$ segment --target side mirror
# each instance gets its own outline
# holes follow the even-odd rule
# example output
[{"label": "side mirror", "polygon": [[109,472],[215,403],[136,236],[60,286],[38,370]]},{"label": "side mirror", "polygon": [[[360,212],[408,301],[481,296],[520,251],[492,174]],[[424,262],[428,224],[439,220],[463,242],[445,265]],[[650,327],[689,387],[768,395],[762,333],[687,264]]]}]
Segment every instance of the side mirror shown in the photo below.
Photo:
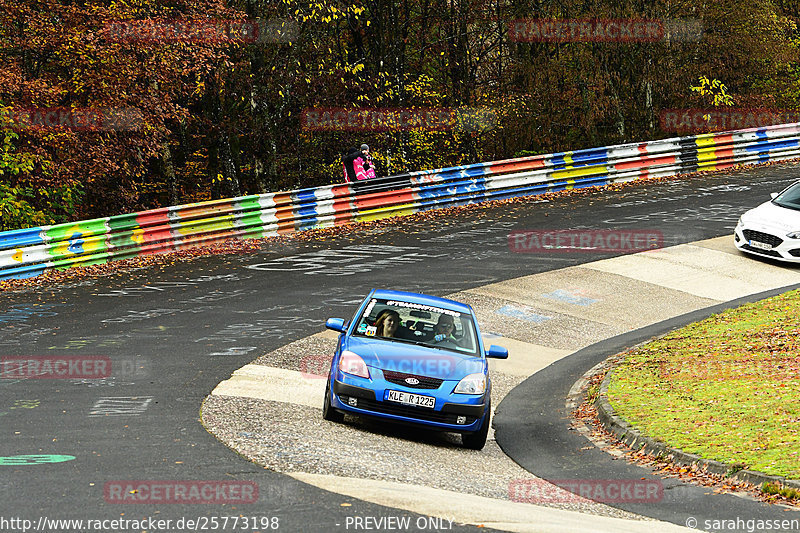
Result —
[{"label": "side mirror", "polygon": [[486,353],[486,358],[507,359],[508,357],[508,351],[506,348],[495,345],[490,345]]},{"label": "side mirror", "polygon": [[325,323],[326,328],[342,333],[346,331],[345,323],[344,319],[340,318],[328,318]]},{"label": "side mirror", "polygon": [[771,193],[770,194],[770,198],[774,200],[779,194],[780,193],[773,192]]}]

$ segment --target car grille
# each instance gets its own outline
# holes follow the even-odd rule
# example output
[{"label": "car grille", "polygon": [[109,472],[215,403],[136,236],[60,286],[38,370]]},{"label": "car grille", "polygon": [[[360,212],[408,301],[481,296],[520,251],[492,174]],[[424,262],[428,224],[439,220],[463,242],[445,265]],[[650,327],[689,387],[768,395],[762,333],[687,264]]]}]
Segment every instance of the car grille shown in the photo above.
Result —
[{"label": "car grille", "polygon": [[752,247],[748,244],[745,244],[741,247],[746,250],[751,251],[754,253],[774,257],[778,257],[778,258],[782,257],[780,253],[774,250],[767,250],[759,249]]},{"label": "car grille", "polygon": [[[770,234],[752,230],[744,230],[742,233],[747,241],[755,240],[756,241],[771,245],[773,248],[779,246],[783,241],[782,239],[776,236]],[[764,250],[757,250],[760,251]]]},{"label": "car grille", "polygon": [[[425,408],[420,408],[385,402],[380,402],[373,400],[361,398],[357,398],[357,408],[378,413],[390,414],[415,419],[448,424],[457,425],[457,419],[458,415],[451,413],[446,413]],[[468,425],[474,423],[477,418],[471,417],[466,417],[465,423],[460,425]],[[340,396],[341,401],[347,404],[350,397],[341,395]]]},{"label": "car grille", "polygon": [[793,256],[794,257],[800,257],[800,249],[794,249],[789,251],[789,254]]},{"label": "car grille", "polygon": [[[389,382],[407,387],[419,389],[438,389],[444,380],[429,377],[387,370],[383,370],[384,379]],[[415,378],[420,382],[417,384],[413,385],[406,382],[405,379],[410,377]]]}]

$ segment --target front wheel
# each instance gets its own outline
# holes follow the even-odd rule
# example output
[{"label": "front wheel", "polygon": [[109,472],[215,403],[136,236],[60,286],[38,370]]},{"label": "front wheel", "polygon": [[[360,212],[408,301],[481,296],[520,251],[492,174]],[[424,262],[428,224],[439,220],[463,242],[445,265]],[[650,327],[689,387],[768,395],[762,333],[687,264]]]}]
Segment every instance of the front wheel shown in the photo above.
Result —
[{"label": "front wheel", "polygon": [[330,378],[329,376],[327,383],[324,402],[323,407],[323,418],[329,421],[339,423],[343,422],[345,416],[331,406],[331,401]]},{"label": "front wheel", "polygon": [[485,413],[481,419],[481,425],[477,432],[466,434],[462,434],[462,444],[464,448],[477,450],[481,450],[485,445],[488,436],[488,432],[490,424],[491,410],[491,403],[489,402]]}]

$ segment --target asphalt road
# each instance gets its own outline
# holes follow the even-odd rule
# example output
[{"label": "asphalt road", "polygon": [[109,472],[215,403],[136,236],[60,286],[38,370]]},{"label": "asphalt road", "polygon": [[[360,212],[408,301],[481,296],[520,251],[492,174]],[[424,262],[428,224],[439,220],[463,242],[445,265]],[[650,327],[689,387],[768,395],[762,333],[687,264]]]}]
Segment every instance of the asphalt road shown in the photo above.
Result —
[{"label": "asphalt road", "polygon": [[[291,531],[342,531],[357,518],[411,515],[327,493],[258,467],[232,453],[204,430],[198,419],[200,402],[220,380],[255,357],[320,330],[327,316],[347,316],[370,287],[387,287],[442,295],[497,281],[601,259],[604,254],[522,254],[509,251],[508,232],[520,229],[626,228],[662,231],[667,246],[730,233],[739,215],[790,183],[798,173],[793,165],[777,165],[753,170],[627,187],[620,191],[593,191],[578,195],[474,207],[446,218],[431,216],[420,222],[383,223],[333,239],[290,242],[251,255],[204,257],[191,262],[143,269],[62,286],[0,294],[0,355],[3,361],[60,356],[91,356],[111,361],[112,374],[100,379],[16,379],[5,375],[0,381],[0,489],[0,531],[23,530],[1,520],[78,519],[153,518],[176,521],[186,517],[238,516],[279,518],[280,529]],[[257,503],[123,505],[104,495],[104,488],[124,480],[235,480],[256,482],[259,494]],[[50,463],[47,456],[73,456],[69,461]],[[7,458],[21,455],[39,455],[24,462]],[[50,531],[78,531],[82,528],[61,526]]]}]

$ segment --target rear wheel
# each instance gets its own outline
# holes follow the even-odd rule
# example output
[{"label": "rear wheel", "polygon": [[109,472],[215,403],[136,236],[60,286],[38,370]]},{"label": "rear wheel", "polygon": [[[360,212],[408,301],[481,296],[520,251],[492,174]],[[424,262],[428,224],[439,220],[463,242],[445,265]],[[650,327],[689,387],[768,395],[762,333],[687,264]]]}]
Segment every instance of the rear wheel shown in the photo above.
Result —
[{"label": "rear wheel", "polygon": [[329,421],[339,423],[343,422],[344,418],[344,415],[334,409],[331,404],[330,376],[327,382],[325,397],[323,407],[323,418]]},{"label": "rear wheel", "polygon": [[464,448],[480,450],[484,447],[488,436],[488,432],[490,424],[491,410],[491,403],[489,403],[485,413],[481,420],[480,428],[476,432],[468,434],[462,434],[462,444]]}]

